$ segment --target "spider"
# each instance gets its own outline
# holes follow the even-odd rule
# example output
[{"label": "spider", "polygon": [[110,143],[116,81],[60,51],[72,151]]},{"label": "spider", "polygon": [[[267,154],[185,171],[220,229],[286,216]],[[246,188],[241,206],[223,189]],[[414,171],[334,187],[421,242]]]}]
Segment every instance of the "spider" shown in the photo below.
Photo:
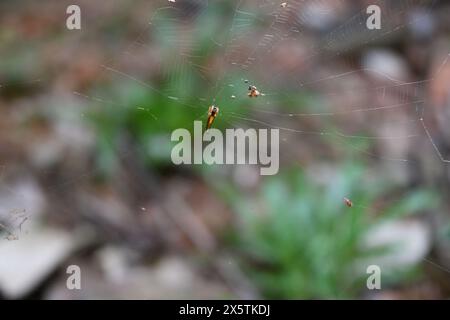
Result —
[{"label": "spider", "polygon": [[206,130],[208,130],[211,126],[219,112],[219,108],[217,106],[213,105],[209,107],[208,112],[208,117],[206,126]]},{"label": "spider", "polygon": [[350,199],[346,198],[343,199],[345,204],[349,207],[353,207],[353,203]]}]

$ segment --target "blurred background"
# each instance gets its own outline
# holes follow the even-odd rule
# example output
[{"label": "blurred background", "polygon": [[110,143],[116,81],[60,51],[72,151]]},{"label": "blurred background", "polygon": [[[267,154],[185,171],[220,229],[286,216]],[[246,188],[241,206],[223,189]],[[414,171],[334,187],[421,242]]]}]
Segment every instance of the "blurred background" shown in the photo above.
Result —
[{"label": "blurred background", "polygon": [[[291,299],[447,299],[450,295],[450,218],[449,211],[450,105],[450,6],[447,1],[402,1],[326,0],[296,1],[251,0],[101,1],[20,1],[0,2],[0,299],[69,299],[239,299],[262,298]],[[280,172],[274,176],[260,176],[258,165],[175,166],[171,160],[171,132],[178,128],[193,129],[193,120],[206,120],[208,107],[213,103],[221,107],[214,128],[280,128]],[[67,8],[76,3],[81,9],[81,30],[66,29]],[[368,5],[381,7],[381,30],[369,30],[366,25]],[[81,290],[67,290],[66,283],[70,264],[81,268]],[[370,264],[381,268],[381,290],[369,290],[366,285]],[[254,85],[264,94],[251,100],[247,95],[248,85]]]}]

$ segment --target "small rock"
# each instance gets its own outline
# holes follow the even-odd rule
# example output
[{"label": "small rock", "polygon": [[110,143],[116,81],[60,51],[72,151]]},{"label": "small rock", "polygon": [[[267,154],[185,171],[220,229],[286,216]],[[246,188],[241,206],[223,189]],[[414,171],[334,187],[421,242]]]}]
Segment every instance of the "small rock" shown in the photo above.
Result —
[{"label": "small rock", "polygon": [[392,82],[396,83],[404,81],[407,81],[409,74],[408,66],[403,58],[399,55],[390,50],[380,49],[370,51],[362,58],[362,64],[367,73],[374,77],[374,78],[384,82]]},{"label": "small rock", "polygon": [[0,240],[0,290],[5,297],[11,299],[15,299],[23,297],[29,293],[72,253],[77,244],[73,236],[69,233],[53,229],[43,228],[23,235],[16,241]]},{"label": "small rock", "polygon": [[423,222],[416,220],[407,220],[405,221],[390,221],[375,227],[367,234],[364,246],[369,249],[380,247],[387,247],[391,249],[383,255],[368,259],[366,266],[371,264],[378,265],[383,270],[408,268],[420,263],[427,255],[431,247],[431,236],[430,229]]}]

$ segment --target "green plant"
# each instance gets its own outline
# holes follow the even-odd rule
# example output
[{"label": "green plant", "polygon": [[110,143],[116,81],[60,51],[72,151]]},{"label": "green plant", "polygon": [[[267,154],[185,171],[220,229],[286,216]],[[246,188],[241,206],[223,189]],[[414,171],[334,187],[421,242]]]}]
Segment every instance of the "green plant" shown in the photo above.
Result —
[{"label": "green plant", "polygon": [[[233,245],[240,253],[243,267],[268,298],[347,298],[356,296],[361,289],[365,288],[366,270],[358,270],[357,263],[362,259],[385,252],[388,248],[363,249],[361,245],[365,236],[371,228],[387,219],[396,219],[402,215],[416,213],[435,204],[436,200],[430,192],[420,190],[414,191],[384,207],[380,212],[373,212],[375,200],[388,194],[389,190],[385,185],[364,181],[363,166],[351,165],[342,169],[341,173],[321,184],[293,169],[265,181],[259,194],[253,199],[244,199],[232,188],[222,185],[221,190],[226,196],[230,204],[239,214],[239,228],[232,236]],[[347,196],[352,198],[354,207],[347,207],[342,199]]]}]

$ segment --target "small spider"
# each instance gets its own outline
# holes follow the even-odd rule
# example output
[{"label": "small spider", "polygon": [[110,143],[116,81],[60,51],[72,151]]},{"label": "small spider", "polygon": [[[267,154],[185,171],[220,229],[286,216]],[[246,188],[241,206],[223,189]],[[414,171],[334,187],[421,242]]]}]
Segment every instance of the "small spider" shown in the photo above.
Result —
[{"label": "small spider", "polygon": [[279,5],[283,8],[286,8],[287,6],[287,2],[284,2]]},{"label": "small spider", "polygon": [[249,90],[248,96],[252,98],[260,96],[261,94],[255,86],[249,86],[248,90]]},{"label": "small spider", "polygon": [[208,130],[211,126],[219,112],[219,108],[217,106],[213,105],[209,107],[208,112],[208,117],[206,126],[206,130]]},{"label": "small spider", "polygon": [[353,207],[353,202],[347,198],[345,198],[343,199],[345,204],[349,207]]}]

